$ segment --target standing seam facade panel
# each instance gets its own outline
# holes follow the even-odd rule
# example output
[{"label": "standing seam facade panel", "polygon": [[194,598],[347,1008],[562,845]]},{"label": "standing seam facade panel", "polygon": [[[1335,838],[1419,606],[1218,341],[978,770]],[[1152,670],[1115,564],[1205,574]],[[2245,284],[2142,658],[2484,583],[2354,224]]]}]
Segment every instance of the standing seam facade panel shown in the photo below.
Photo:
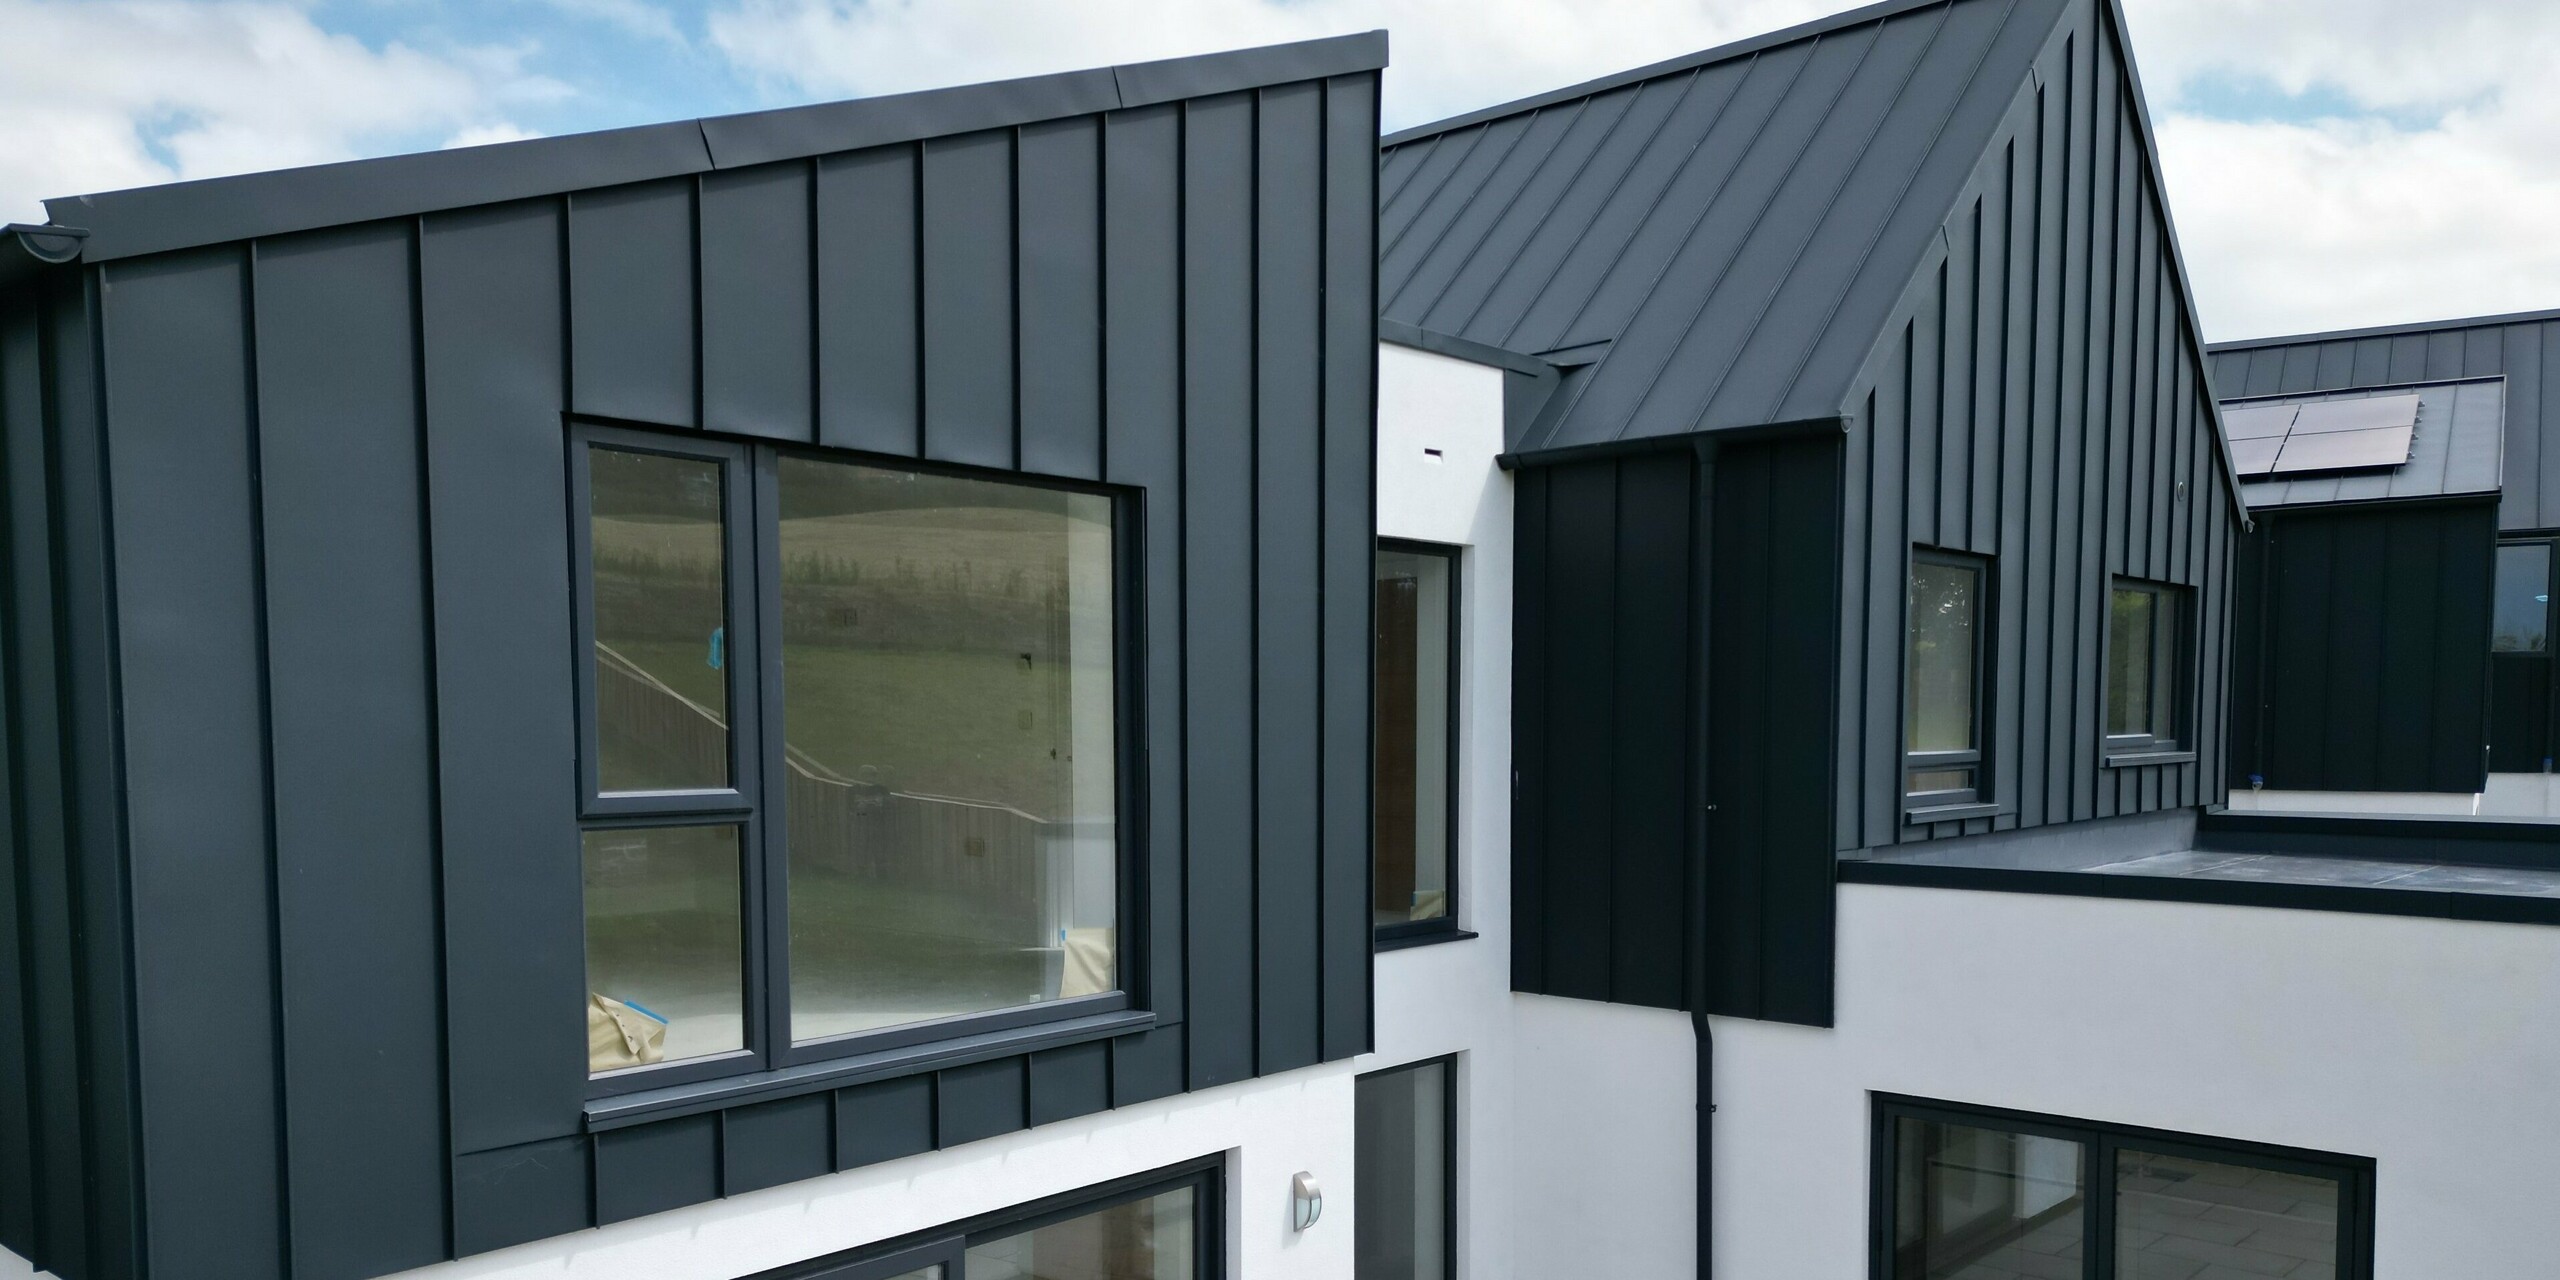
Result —
[{"label": "standing seam facade panel", "polygon": [[[57,273],[61,380],[77,391],[105,352],[106,438],[60,425],[65,562],[96,589],[34,614],[121,666],[120,703],[102,665],[63,684],[97,722],[64,724],[74,813],[129,817],[144,1142],[126,1121],[119,823],[78,823],[65,882],[22,855],[17,920],[86,918],[80,938],[26,938],[37,1045],[22,1076],[0,1072],[0,1116],[64,1131],[28,1156],[48,1183],[88,1162],[99,1197],[43,1197],[47,1222],[0,1221],[12,1247],[76,1277],[135,1275],[133,1157],[150,1172],[149,1256],[163,1268],[215,1256],[256,1274],[365,1276],[1365,1050],[1368,1043],[1368,676],[1375,328],[1376,73],[1363,72],[969,135],[161,254]],[[563,412],[1136,485],[1129,540],[1146,608],[1132,718],[1147,805],[1122,816],[1154,910],[1127,922],[1132,989],[1159,1017],[1144,1033],[589,1133],[575,1011],[582,996]],[[32,827],[27,608],[11,615],[11,832]],[[0,306],[0,394],[17,479],[27,307]],[[1262,922],[1261,932],[1182,925],[1197,911]],[[13,528],[10,585],[28,595],[27,547]],[[107,707],[127,726],[117,800]],[[117,561],[104,569],[109,484]]]},{"label": "standing seam facade panel", "polygon": [[[1853,647],[1838,686],[1843,709],[1865,708],[1864,732],[1842,734],[1836,848],[1844,851],[2216,802],[2222,794],[2221,695],[2228,575],[2217,558],[2236,518],[2215,468],[2211,404],[2188,370],[2199,351],[2185,325],[2158,195],[2139,156],[2143,141],[2110,23],[2088,5],[2055,31],[1958,204],[1861,388],[1845,483],[1867,499],[1863,528],[1854,523],[1841,603]],[[1984,723],[1997,813],[1939,822],[1907,823],[1900,811],[1907,556],[1916,544],[1984,555],[1995,561]],[[2109,768],[2100,758],[2107,585],[2119,573],[2191,587],[2196,668],[2185,702],[2194,761]],[[2061,321],[2002,331],[1999,297]]]}]

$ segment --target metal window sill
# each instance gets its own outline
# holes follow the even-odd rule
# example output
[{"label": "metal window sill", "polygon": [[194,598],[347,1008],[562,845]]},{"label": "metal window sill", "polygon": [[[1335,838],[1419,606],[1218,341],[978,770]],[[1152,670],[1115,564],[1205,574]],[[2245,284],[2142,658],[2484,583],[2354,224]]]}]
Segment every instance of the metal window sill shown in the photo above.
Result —
[{"label": "metal window sill", "polygon": [[2108,753],[2102,759],[2106,768],[2120,768],[2191,763],[2197,760],[2197,753],[2191,750],[2143,750]]},{"label": "metal window sill", "polygon": [[2007,805],[1995,802],[1980,802],[1928,806],[1905,809],[1906,825],[1920,825],[1999,816],[2010,811]]},{"label": "metal window sill", "polygon": [[1156,1025],[1156,1015],[1146,1011],[1122,1010],[959,1036],[931,1043],[905,1046],[771,1070],[588,1100],[584,1109],[586,1131],[595,1132],[827,1090],[882,1079],[1144,1031]]},{"label": "metal window sill", "polygon": [[1477,932],[1458,928],[1452,928],[1379,936],[1374,938],[1373,951],[1380,954],[1436,944],[1474,939],[1480,936]]}]

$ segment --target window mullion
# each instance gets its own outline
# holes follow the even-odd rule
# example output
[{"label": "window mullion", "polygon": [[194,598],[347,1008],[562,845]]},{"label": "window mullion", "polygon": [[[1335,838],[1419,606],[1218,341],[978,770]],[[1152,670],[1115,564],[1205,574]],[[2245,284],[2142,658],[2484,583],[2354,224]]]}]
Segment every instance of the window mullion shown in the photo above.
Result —
[{"label": "window mullion", "polygon": [[757,621],[754,652],[740,655],[753,674],[761,727],[752,748],[759,753],[756,852],[761,864],[763,927],[758,939],[764,984],[760,1002],[766,1033],[764,1052],[767,1065],[780,1065],[792,1041],[789,1002],[788,768],[784,698],[777,453],[770,445],[756,445],[750,451],[751,484],[744,567],[751,580]]},{"label": "window mullion", "polygon": [[2091,1167],[2084,1180],[2087,1187],[2084,1218],[2085,1259],[2084,1280],[2114,1280],[2116,1238],[2114,1171],[2118,1160],[2116,1139],[2102,1131],[2091,1134],[2084,1148]]}]

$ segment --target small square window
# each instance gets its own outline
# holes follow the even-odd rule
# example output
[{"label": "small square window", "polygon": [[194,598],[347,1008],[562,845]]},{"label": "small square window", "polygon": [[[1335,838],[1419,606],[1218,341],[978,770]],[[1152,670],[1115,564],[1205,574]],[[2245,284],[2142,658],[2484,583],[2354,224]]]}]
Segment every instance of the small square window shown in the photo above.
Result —
[{"label": "small square window", "polygon": [[1983,803],[1991,793],[1985,773],[1983,694],[1987,656],[1989,562],[1981,557],[1916,548],[1910,570],[1905,704],[1906,804],[1912,810]]},{"label": "small square window", "polygon": [[2119,578],[2111,589],[2107,632],[2105,745],[2110,754],[2173,752],[2183,750],[2188,716],[2185,691],[2188,670],[2189,600],[2187,588],[2168,584]]}]

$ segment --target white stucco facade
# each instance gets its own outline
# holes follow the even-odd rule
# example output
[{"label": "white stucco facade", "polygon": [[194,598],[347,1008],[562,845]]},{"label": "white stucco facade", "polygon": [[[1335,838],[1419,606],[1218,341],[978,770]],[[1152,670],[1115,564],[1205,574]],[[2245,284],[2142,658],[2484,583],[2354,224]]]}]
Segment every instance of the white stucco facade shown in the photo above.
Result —
[{"label": "white stucco facade", "polygon": [[2371,1157],[2376,1163],[2376,1275],[2502,1280],[2548,1277],[2560,1252],[2560,1218],[2550,1213],[2551,1152],[2560,1135],[2560,1018],[2560,932],[2544,927],[2345,913],[1847,884],[1840,891],[1836,1030],[1715,1019],[1715,1274],[1734,1277],[1857,1276],[1867,1273],[1870,1093],[1886,1092]]}]

